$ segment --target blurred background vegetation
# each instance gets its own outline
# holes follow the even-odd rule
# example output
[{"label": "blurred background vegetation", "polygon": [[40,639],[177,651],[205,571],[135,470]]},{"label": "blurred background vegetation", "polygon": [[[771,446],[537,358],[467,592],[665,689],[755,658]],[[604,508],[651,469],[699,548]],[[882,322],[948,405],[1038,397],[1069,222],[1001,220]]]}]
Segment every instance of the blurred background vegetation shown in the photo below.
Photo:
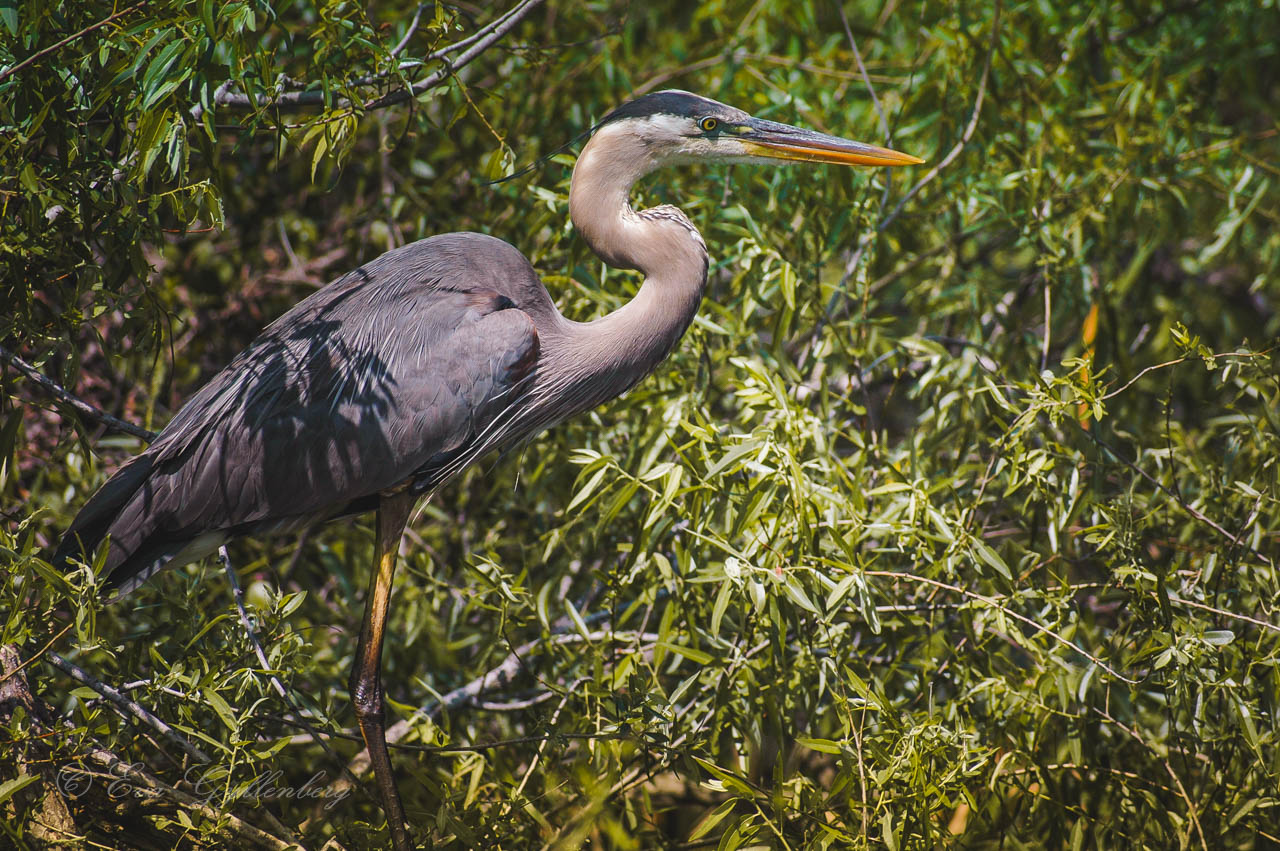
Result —
[{"label": "blurred background vegetation", "polygon": [[[714,257],[706,305],[678,352],[634,392],[462,477],[425,506],[405,541],[385,662],[395,762],[416,838],[442,848],[1277,847],[1280,843],[1280,483],[1280,379],[1272,351],[1280,331],[1280,11],[1273,0],[1151,2],[593,2],[417,3],[0,0],[0,464],[2,589],[0,732],[0,843],[32,848],[63,840],[117,847],[377,847],[385,838],[346,691],[373,539],[368,519],[230,548],[252,628],[238,615],[228,574],[216,560],[165,573],[119,604],[97,601],[89,569],[61,575],[44,560],[84,500],[265,324],[327,280],[409,240],[464,228],[502,236],[531,257],[565,314],[584,320],[617,307],[636,290],[636,275],[603,268],[567,224],[568,152],[503,185],[486,182],[552,153],[632,94],[682,87],[767,116],[925,156],[926,166],[892,171],[727,168],[663,172],[643,184],[640,203],[678,203],[704,232]],[[138,429],[125,433],[53,396],[34,373]]]}]

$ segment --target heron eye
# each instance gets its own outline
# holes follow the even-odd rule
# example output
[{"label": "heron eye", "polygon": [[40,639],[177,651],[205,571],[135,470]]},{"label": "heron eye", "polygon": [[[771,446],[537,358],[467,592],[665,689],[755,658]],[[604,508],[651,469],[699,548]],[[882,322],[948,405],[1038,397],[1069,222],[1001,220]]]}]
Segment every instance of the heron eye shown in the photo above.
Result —
[{"label": "heron eye", "polygon": [[700,128],[705,132],[714,132],[718,127],[719,123],[717,119],[712,117],[704,117],[699,123]]}]

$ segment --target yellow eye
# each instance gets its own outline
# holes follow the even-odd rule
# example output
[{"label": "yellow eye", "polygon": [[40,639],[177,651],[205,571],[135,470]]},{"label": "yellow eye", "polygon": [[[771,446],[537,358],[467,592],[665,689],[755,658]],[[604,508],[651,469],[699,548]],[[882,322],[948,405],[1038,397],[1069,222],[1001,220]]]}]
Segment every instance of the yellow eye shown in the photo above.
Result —
[{"label": "yellow eye", "polygon": [[699,123],[700,128],[705,132],[714,132],[718,127],[719,123],[717,119],[712,117],[704,117]]}]

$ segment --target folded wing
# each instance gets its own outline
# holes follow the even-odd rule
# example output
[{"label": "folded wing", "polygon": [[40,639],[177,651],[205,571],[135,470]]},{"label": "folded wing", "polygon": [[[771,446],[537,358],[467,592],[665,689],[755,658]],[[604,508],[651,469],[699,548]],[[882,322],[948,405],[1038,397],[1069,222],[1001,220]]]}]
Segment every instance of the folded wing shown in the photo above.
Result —
[{"label": "folded wing", "polygon": [[374,508],[379,493],[403,487],[429,488],[460,457],[475,456],[481,435],[525,392],[537,360],[539,341],[533,320],[492,284],[430,262],[432,254],[415,244],[421,263],[370,263],[307,298],[270,326],[226,368],[196,393],[146,451],[129,462],[85,505],[66,535],[55,559],[83,558],[110,536],[106,581],[124,594],[165,566],[199,558],[232,536],[299,529],[317,521]]}]

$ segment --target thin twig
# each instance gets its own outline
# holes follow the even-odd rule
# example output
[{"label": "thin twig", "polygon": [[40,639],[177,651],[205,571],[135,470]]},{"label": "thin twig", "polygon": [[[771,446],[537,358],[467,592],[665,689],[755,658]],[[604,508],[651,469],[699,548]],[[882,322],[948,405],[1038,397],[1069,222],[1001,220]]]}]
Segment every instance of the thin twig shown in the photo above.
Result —
[{"label": "thin twig", "polygon": [[473,705],[477,709],[493,712],[514,712],[526,710],[547,701],[556,696],[557,692],[549,690],[544,690],[538,692],[530,697],[521,700],[501,701],[478,701]]},{"label": "thin twig", "polygon": [[1208,846],[1200,823],[1195,805],[1180,778],[1174,770],[1167,757],[1159,752],[1155,747],[1147,743],[1136,730],[1126,726],[1103,709],[1093,705],[1094,711],[1136,740],[1141,745],[1149,750],[1160,759],[1177,788],[1181,797],[1188,808],[1191,824],[1199,835],[1203,851],[1208,851]]},{"label": "thin twig", "polygon": [[883,107],[876,93],[860,53],[842,4],[837,3],[836,7],[862,79],[870,95],[879,120],[880,126],[886,145],[891,146],[892,139],[891,132]]},{"label": "thin twig", "polygon": [[1179,154],[1177,158],[1178,162],[1216,152],[1244,142],[1259,141],[1280,134],[1280,130],[1272,128],[1255,133],[1224,140],[1199,148]]},{"label": "thin twig", "polygon": [[1051,334],[1052,306],[1050,281],[1047,275],[1043,280],[1044,335],[1043,336],[1040,367],[1042,373],[1047,369],[1051,346]]},{"label": "thin twig", "polygon": [[970,118],[959,140],[941,161],[936,165],[910,189],[907,191],[887,217],[878,224],[875,233],[881,232],[895,220],[909,201],[926,185],[936,178],[965,148],[976,130],[986,92],[994,52],[999,39],[1002,2],[997,1],[992,26],[991,41],[984,64]]},{"label": "thin twig", "polygon": [[[249,618],[243,602],[243,592],[236,571],[231,563],[227,549],[225,545],[219,548],[219,557],[233,590],[233,599],[243,626],[264,673],[272,670],[256,632]],[[279,680],[274,674],[268,673],[269,680],[282,699],[289,700],[285,689]]]},{"label": "thin twig", "polygon": [[[992,26],[991,42],[986,55],[970,117],[959,139],[952,149],[914,185],[903,196],[889,213],[881,216],[875,227],[867,231],[859,238],[858,243],[845,264],[841,277],[826,311],[827,316],[835,312],[837,300],[844,291],[850,278],[859,267],[866,251],[878,236],[886,230],[902,212],[908,202],[957,158],[967,145],[976,130],[985,96],[995,49],[999,37],[1002,2],[997,0]],[[815,340],[828,321],[825,316],[819,319],[807,337],[809,341]]]},{"label": "thin twig", "polygon": [[915,574],[897,571],[866,571],[866,575],[900,579],[927,584],[943,590],[948,590],[979,601],[995,608],[1082,655],[1114,677],[1128,684],[1136,684],[1141,681],[1125,676],[1100,659],[1058,633],[1003,605],[995,598],[972,591],[959,586]]},{"label": "thin twig", "polygon": [[[233,597],[242,624],[253,647],[258,660],[264,672],[269,672],[271,668],[256,632],[249,618],[243,602],[243,595],[238,576],[232,564],[226,547],[222,545],[219,549],[219,557],[233,589]],[[327,740],[320,736],[318,730],[306,716],[303,706],[288,693],[275,674],[268,673],[269,680],[279,695],[291,707],[296,719],[295,723],[310,732],[317,742],[333,762],[344,766],[344,772],[346,764],[332,749]],[[348,775],[347,780],[353,787],[356,783],[356,776]]]},{"label": "thin twig", "polygon": [[419,710],[420,714],[434,715],[445,709],[455,708],[491,688],[505,684],[515,678],[524,666],[524,658],[537,649],[586,642],[608,641],[627,642],[656,642],[660,639],[656,633],[639,633],[628,631],[616,632],[601,630],[582,635],[576,632],[557,634],[546,639],[541,638],[530,641],[513,650],[501,663],[470,682],[445,694],[439,701],[428,710]]},{"label": "thin twig", "polygon": [[1274,567],[1276,563],[1262,553],[1245,543],[1222,526],[1186,502],[1181,496],[1152,476],[1134,462],[1126,458],[1090,430],[1082,428],[1073,420],[1068,420],[1096,444],[1105,450],[1121,463],[1139,475],[1171,499],[1190,516],[1217,532],[1232,544],[1243,548],[1270,567]]},{"label": "thin twig", "polygon": [[[632,737],[620,731],[591,733],[551,731],[547,733],[473,744],[423,745],[388,743],[388,748],[408,752],[438,754],[483,752],[527,744],[542,743],[555,739],[572,740],[622,740]],[[319,739],[334,738],[363,743],[362,734],[352,729],[338,729],[291,736],[288,743],[292,745],[311,744]],[[268,716],[281,723],[300,726],[296,720],[278,716]]]},{"label": "thin twig", "polygon": [[399,43],[390,51],[390,55],[394,58],[398,58],[399,56],[407,46],[410,40],[415,33],[419,25],[423,11],[428,4],[426,3],[420,3],[416,9],[413,17],[404,35]]},{"label": "thin twig", "polygon": [[[489,47],[499,40],[543,0],[523,0],[519,4],[473,35],[431,54],[425,61],[442,61],[442,67],[420,81],[360,104],[361,111],[370,111],[405,102],[440,84],[475,59]],[[328,105],[328,91],[319,89],[282,93],[267,99],[259,99],[248,94],[231,92],[220,87],[214,99],[215,106],[242,109],[270,109],[320,107]],[[387,78],[385,73],[352,81],[351,85],[359,87],[373,84]],[[352,108],[354,103],[340,98],[334,105],[341,108]],[[446,55],[467,46],[471,46],[453,60],[446,59]]]},{"label": "thin twig", "polygon": [[139,763],[130,764],[103,748],[94,746],[89,752],[88,758],[102,765],[109,773],[113,781],[127,780],[132,786],[132,792],[136,795],[144,791],[157,798],[164,798],[175,802],[190,810],[198,813],[210,822],[224,824],[229,832],[260,847],[281,851],[288,851],[302,847],[293,836],[286,833],[286,838],[281,838],[263,830],[226,811],[222,811],[210,806],[207,800],[193,796],[165,783],[141,768]]},{"label": "thin twig", "polygon": [[[1246,615],[1222,609],[1181,597],[1170,595],[1169,602],[1174,605],[1183,605],[1213,613],[1222,617],[1243,621],[1273,632],[1280,633],[1280,626]],[[1157,599],[1156,592],[1151,592],[1150,596]]]},{"label": "thin twig", "polygon": [[0,683],[18,674],[25,668],[42,657],[45,652],[59,639],[75,625],[75,620],[68,622],[62,629],[46,642],[44,646],[35,654],[19,664],[11,671],[0,678]]},{"label": "thin twig", "polygon": [[407,89],[399,89],[365,104],[363,108],[367,110],[377,109],[407,101],[439,84],[475,59],[490,46],[499,40],[527,15],[535,6],[540,4],[543,0],[525,0],[492,26],[492,30],[454,60],[440,59],[445,65],[423,80],[413,84]]},{"label": "thin twig", "polygon": [[[468,47],[479,40],[483,39],[505,24],[504,32],[527,13],[540,0],[536,0],[532,3],[526,1],[513,7],[505,13],[479,29],[472,35],[450,44],[438,50],[427,56],[425,61],[439,60],[449,54]],[[492,44],[491,40],[485,44]]]},{"label": "thin twig", "polygon": [[0,357],[8,362],[52,396],[82,414],[115,430],[124,432],[148,442],[155,440],[156,433],[115,417],[107,413],[72,394],[44,375],[35,367],[14,353],[0,345]]},{"label": "thin twig", "polygon": [[[1130,380],[1116,389],[1102,396],[1102,400],[1109,399],[1123,392],[1143,377],[1149,373],[1185,362],[1199,356],[1188,355],[1175,359],[1146,367],[1140,371]],[[1231,358],[1250,359],[1262,357],[1266,357],[1270,354],[1271,348],[1260,352],[1231,352],[1217,353],[1210,356],[1214,358]]]},{"label": "thin twig", "polygon": [[169,725],[132,699],[122,694],[113,687],[98,680],[76,665],[58,654],[50,652],[44,657],[57,668],[105,698],[125,713],[132,716],[158,732],[166,739],[194,759],[202,763],[211,763],[211,758],[193,744],[177,734]]},{"label": "thin twig", "polygon": [[[837,2],[836,6],[847,38],[863,80],[872,100],[879,122],[885,145],[892,148],[892,133],[882,105],[877,95],[867,72],[842,4]],[[893,185],[894,170],[890,169],[885,174],[884,185],[876,215],[883,216]],[[870,294],[869,290],[864,290],[863,298],[864,305]]]},{"label": "thin twig", "polygon": [[[529,765],[516,789],[508,798],[508,806],[511,800],[520,797],[544,753],[548,739],[540,743]],[[570,697],[578,686],[586,680],[580,678],[566,688],[560,702],[547,723],[549,729],[554,730],[561,714]]]},{"label": "thin twig", "polygon": [[[539,638],[528,642],[515,649],[500,663],[466,684],[445,694],[429,707],[421,708],[410,719],[402,719],[386,728],[385,739],[389,745],[393,745],[410,732],[417,717],[432,717],[445,710],[456,708],[492,688],[505,684],[517,676],[524,665],[524,659],[537,648],[606,640],[617,641],[656,642],[660,639],[656,633],[601,630],[584,635],[576,632],[553,635],[549,639]],[[364,749],[349,762],[347,769],[350,774],[359,776],[367,772],[371,766],[367,749]],[[330,788],[340,788],[350,781],[337,780]]]},{"label": "thin twig", "polygon": [[116,12],[106,18],[88,26],[48,47],[41,50],[13,66],[0,72],[0,81],[77,39],[93,31],[103,27],[111,23],[115,20],[147,4],[148,0],[141,0],[131,6]]}]

